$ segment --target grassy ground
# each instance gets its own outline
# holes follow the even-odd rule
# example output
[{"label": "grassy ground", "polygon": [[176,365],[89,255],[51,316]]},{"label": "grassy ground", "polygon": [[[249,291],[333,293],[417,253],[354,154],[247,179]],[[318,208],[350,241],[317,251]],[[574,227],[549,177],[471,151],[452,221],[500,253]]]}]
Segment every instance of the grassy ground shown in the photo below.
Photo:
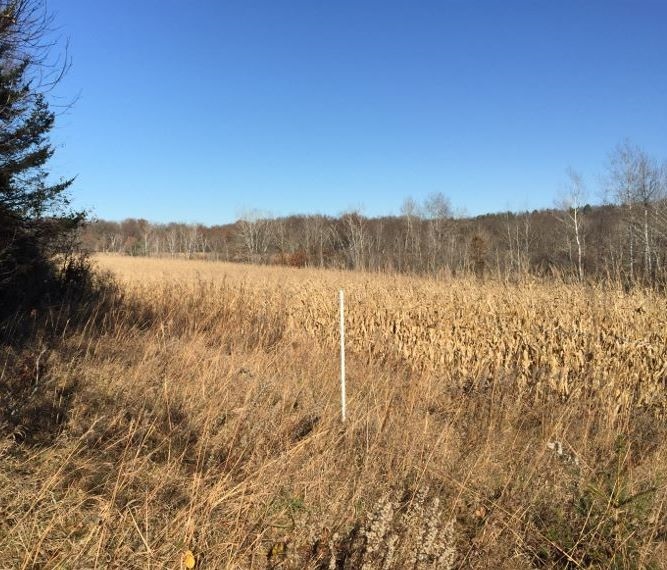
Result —
[{"label": "grassy ground", "polygon": [[[199,568],[667,568],[666,460],[667,300],[649,293],[533,283],[513,286],[462,280],[441,282],[418,278],[104,256],[96,261],[117,276],[121,290],[98,302],[78,321],[68,309],[55,307],[44,323],[35,315],[30,342],[1,348],[0,568],[181,568],[194,561]],[[344,285],[348,304],[348,423],[341,426],[339,411],[336,294]]]}]

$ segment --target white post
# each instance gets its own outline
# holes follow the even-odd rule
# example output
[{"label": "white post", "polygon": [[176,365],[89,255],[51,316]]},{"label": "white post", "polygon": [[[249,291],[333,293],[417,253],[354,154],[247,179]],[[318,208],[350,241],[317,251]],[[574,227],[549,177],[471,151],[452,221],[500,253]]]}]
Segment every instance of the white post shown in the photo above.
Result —
[{"label": "white post", "polygon": [[341,393],[341,413],[342,421],[346,422],[346,389],[345,366],[345,333],[344,310],[344,291],[342,288],[339,292],[340,331],[340,371]]}]

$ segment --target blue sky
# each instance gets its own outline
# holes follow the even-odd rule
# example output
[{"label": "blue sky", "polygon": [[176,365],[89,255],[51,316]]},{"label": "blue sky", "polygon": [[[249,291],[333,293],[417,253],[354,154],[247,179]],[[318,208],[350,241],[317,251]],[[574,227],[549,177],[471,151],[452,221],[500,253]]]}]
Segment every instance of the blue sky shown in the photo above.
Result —
[{"label": "blue sky", "polygon": [[58,89],[58,97],[80,96],[74,108],[60,117],[53,138],[59,149],[52,167],[57,174],[78,176],[72,192],[76,206],[87,208],[100,218],[144,217],[154,221],[196,221],[209,224],[229,222],[245,209],[258,208],[276,215],[319,212],[333,215],[358,206],[368,215],[397,213],[406,195],[418,200],[440,191],[467,214],[551,207],[569,166],[582,172],[595,202],[607,153],[626,136],[661,160],[667,157],[667,2],[559,1],[407,1],[152,0],[104,2],[57,0],[48,3],[62,35],[69,37],[73,68]]}]

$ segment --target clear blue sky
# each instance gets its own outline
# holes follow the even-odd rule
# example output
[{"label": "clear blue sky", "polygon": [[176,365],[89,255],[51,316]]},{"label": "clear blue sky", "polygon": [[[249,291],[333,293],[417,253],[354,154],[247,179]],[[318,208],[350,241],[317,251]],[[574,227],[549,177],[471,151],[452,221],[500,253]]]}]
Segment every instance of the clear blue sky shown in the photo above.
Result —
[{"label": "clear blue sky", "polygon": [[140,216],[155,221],[197,221],[209,224],[230,222],[244,209],[257,208],[279,214],[319,212],[333,214],[361,205],[367,215],[397,213],[406,195],[421,200],[431,192],[442,192],[469,214],[552,206],[568,165],[583,172],[594,202],[607,153],[626,136],[660,159],[667,158],[667,1],[483,1],[243,0],[120,0],[113,2],[54,0],[48,3],[63,34],[69,37],[73,67],[57,94],[65,98],[81,93],[77,106],[60,118],[53,138],[60,148],[52,166],[59,174],[79,176],[73,190],[75,204],[109,220]]}]

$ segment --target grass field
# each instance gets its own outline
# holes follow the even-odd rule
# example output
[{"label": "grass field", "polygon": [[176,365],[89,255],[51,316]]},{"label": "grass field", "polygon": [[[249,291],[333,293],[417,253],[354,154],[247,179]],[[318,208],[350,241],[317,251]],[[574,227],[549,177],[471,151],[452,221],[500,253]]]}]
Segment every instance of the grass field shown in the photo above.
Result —
[{"label": "grass field", "polygon": [[[198,261],[98,256],[95,263],[117,276],[119,291],[97,301],[78,325],[65,309],[54,308],[46,323],[35,323],[31,343],[4,349],[0,490],[0,568],[185,568],[193,562],[200,568],[667,568],[667,443],[667,299],[654,293],[532,282],[516,285],[300,269],[254,267]],[[339,407],[337,289],[345,287],[347,304],[348,422],[342,426]]]}]

